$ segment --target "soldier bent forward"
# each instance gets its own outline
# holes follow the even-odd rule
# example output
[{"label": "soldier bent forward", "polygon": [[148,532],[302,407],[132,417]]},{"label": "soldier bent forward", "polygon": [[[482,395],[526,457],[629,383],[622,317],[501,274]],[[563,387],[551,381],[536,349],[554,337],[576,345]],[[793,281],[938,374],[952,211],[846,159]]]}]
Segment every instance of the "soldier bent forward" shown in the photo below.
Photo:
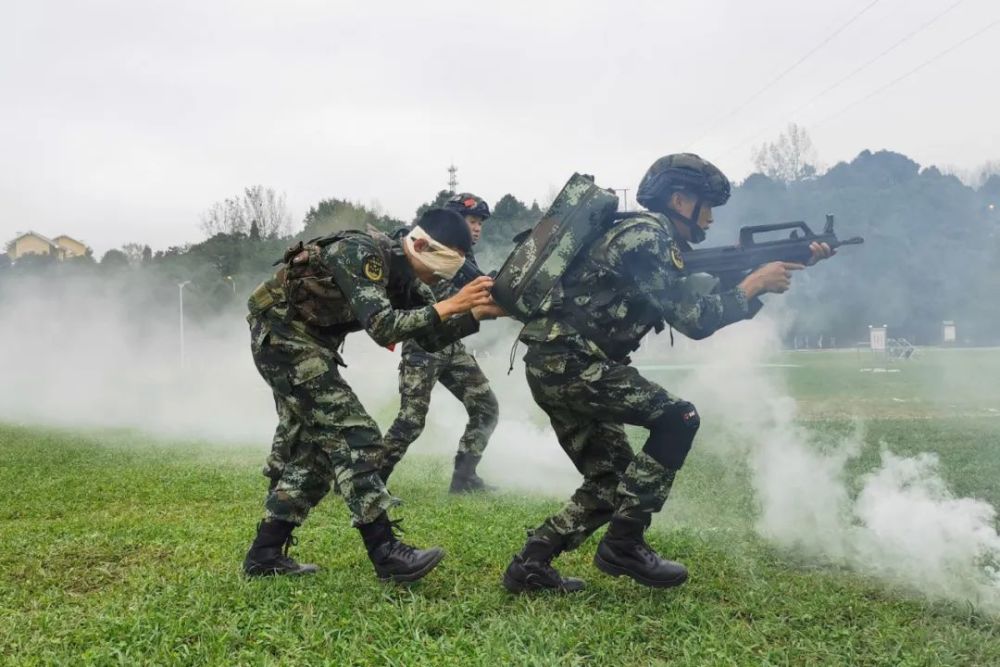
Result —
[{"label": "soldier bent forward", "polygon": [[430,209],[404,241],[393,241],[382,234],[348,231],[290,249],[285,255],[283,267],[255,290],[249,301],[252,356],[258,369],[273,391],[279,421],[265,474],[272,480],[265,503],[266,513],[243,564],[247,575],[298,574],[315,572],[316,566],[297,563],[286,555],[293,531],[336,483],[380,579],[411,581],[426,575],[444,556],[441,548],[415,549],[397,540],[386,512],[397,501],[389,495],[376,470],[383,456],[381,433],[337,368],[344,365],[338,350],[348,333],[364,329],[378,344],[387,345],[409,338],[418,338],[427,349],[435,350],[478,330],[478,319],[497,313],[488,295],[491,279],[480,278],[452,297],[436,303],[426,284],[454,276],[472,245],[469,230],[461,216],[444,209]]}]

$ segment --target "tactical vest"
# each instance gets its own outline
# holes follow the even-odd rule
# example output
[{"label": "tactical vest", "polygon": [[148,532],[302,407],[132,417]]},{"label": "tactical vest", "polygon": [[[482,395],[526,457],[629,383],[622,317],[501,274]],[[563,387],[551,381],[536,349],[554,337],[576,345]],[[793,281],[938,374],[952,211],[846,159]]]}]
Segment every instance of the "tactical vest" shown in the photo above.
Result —
[{"label": "tactical vest", "polygon": [[[643,336],[653,328],[658,334],[665,326],[660,310],[649,303],[637,285],[623,276],[607,260],[606,249],[614,239],[627,230],[642,226],[659,226],[647,218],[645,212],[617,215],[613,232],[600,239],[602,249],[581,254],[566,273],[576,283],[568,287],[561,285],[557,291],[548,315],[556,319],[562,319],[580,334],[594,343],[611,359],[622,360],[637,349]],[[626,305],[628,320],[640,327],[638,338],[634,331],[616,332],[614,327],[602,326],[602,315],[622,304]],[[596,266],[596,271],[582,272],[585,262]],[[576,302],[581,297],[588,297],[583,305]]]},{"label": "tactical vest", "polygon": [[350,330],[357,328],[357,321],[345,295],[335,280],[332,269],[325,260],[324,251],[328,246],[351,237],[364,236],[374,239],[385,266],[389,266],[391,250],[391,240],[387,237],[367,234],[356,230],[348,230],[297,244],[288,249],[276,264],[283,264],[272,278],[260,285],[251,296],[248,304],[251,314],[258,315],[277,305],[287,306],[286,318],[326,331],[337,329]]}]

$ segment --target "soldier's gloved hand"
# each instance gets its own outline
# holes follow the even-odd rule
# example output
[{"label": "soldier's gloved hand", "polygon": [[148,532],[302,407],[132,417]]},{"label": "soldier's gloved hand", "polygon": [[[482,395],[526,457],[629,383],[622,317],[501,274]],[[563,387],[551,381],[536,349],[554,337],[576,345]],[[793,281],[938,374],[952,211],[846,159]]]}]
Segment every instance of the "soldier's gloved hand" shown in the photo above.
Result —
[{"label": "soldier's gloved hand", "polygon": [[764,293],[783,293],[790,288],[792,272],[806,268],[801,264],[779,261],[765,264],[746,277],[739,285],[748,299]]},{"label": "soldier's gloved hand", "polygon": [[829,258],[836,254],[836,250],[831,248],[827,243],[811,242],[809,248],[812,254],[812,257],[808,263],[809,266],[815,265],[818,261]]},{"label": "soldier's gloved hand", "polygon": [[474,308],[480,306],[488,306],[493,304],[490,292],[493,285],[493,280],[485,276],[481,276],[470,282],[450,298],[437,302],[434,307],[442,321],[454,315],[470,312]]}]

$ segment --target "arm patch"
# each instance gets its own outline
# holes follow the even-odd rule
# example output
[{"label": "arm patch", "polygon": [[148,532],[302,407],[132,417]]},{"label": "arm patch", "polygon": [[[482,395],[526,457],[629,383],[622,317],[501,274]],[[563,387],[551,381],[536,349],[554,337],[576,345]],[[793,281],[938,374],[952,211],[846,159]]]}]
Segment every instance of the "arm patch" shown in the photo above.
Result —
[{"label": "arm patch", "polygon": [[381,257],[372,254],[365,257],[362,266],[362,272],[367,279],[374,282],[381,282],[384,276],[384,263]]}]

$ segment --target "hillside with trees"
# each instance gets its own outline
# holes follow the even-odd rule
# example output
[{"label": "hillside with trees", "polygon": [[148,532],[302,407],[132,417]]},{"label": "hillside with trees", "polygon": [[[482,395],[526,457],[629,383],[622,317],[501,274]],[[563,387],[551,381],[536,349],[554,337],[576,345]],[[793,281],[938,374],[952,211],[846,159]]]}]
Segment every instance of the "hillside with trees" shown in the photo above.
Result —
[{"label": "hillside with trees", "polygon": [[[784,139],[757,149],[759,170],[736,187],[729,204],[716,210],[716,222],[705,245],[734,244],[740,226],[802,219],[818,231],[828,213],[835,214],[840,237],[862,235],[867,240],[863,246],[845,248],[838,257],[798,275],[787,299],[795,318],[786,338],[849,345],[866,338],[869,324],[888,324],[892,333],[918,344],[939,343],[942,320],[957,321],[960,341],[971,345],[1000,343],[1000,322],[996,300],[1000,287],[1000,173],[983,173],[976,188],[932,166],[923,167],[904,155],[888,151],[865,151],[822,172],[810,161],[809,139],[790,128]],[[208,206],[201,222],[207,237],[201,242],[159,250],[132,241],[96,260],[89,256],[58,262],[46,257],[27,256],[16,262],[0,261],[0,306],[22,280],[41,281],[45,289],[58,290],[61,282],[89,280],[117,293],[140,314],[176,315],[178,285],[186,280],[185,309],[191,319],[209,319],[223,313],[242,314],[249,291],[273,271],[273,264],[291,243],[346,229],[373,227],[388,233],[406,224],[378,209],[332,196],[314,204],[294,232],[282,197],[264,186],[252,186],[237,196]],[[497,269],[513,246],[511,238],[540,219],[543,210],[508,193],[495,202],[476,253],[484,270]],[[446,200],[451,193],[445,189],[415,211],[415,215]]]}]

